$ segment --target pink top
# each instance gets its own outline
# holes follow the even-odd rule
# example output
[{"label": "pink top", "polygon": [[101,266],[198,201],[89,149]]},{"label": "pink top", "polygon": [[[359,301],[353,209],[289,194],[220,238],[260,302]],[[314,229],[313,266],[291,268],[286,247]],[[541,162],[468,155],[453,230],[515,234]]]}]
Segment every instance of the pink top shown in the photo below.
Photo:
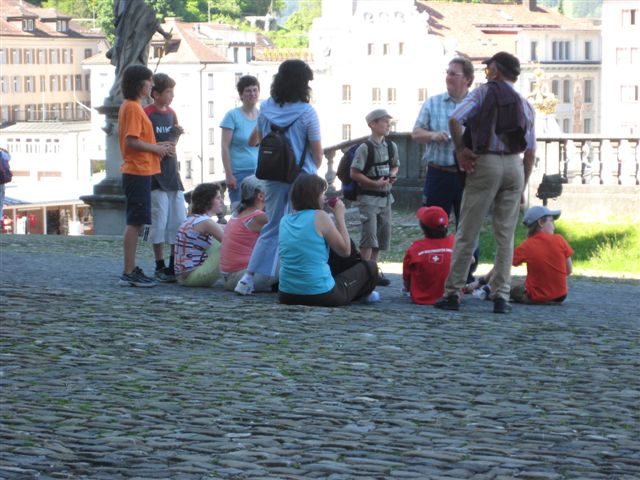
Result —
[{"label": "pink top", "polygon": [[262,210],[258,210],[242,218],[232,216],[226,225],[220,251],[220,271],[223,273],[230,273],[240,271],[247,268],[252,251],[259,236],[259,232],[253,232],[248,227],[249,223],[256,217],[264,213]]}]

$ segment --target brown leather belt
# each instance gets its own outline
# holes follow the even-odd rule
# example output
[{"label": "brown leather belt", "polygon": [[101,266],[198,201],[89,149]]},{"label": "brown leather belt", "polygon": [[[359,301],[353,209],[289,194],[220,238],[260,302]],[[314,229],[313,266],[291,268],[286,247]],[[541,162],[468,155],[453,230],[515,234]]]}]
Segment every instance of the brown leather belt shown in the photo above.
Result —
[{"label": "brown leather belt", "polygon": [[449,173],[457,173],[458,169],[454,166],[443,166],[435,164],[429,163],[427,165],[429,169],[433,168],[433,169]]}]

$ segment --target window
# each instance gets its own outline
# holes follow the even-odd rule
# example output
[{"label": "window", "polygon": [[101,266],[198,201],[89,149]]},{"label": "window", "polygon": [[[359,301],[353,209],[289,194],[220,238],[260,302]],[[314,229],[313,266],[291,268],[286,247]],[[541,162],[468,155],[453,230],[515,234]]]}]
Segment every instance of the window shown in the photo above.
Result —
[{"label": "window", "polygon": [[342,127],[342,140],[350,140],[351,138],[351,125],[349,124],[343,124]]},{"label": "window", "polygon": [[34,50],[32,49],[26,49],[25,48],[24,53],[25,64],[34,64],[35,59],[34,58]]},{"label": "window", "polygon": [[352,102],[351,101],[351,86],[349,85],[342,85],[342,101],[346,103]]},{"label": "window", "polygon": [[20,93],[22,90],[21,81],[21,77],[17,76],[13,76],[15,77],[12,77],[13,88],[13,92],[16,93]]},{"label": "window", "polygon": [[375,45],[372,43],[368,43],[367,46],[367,55],[371,56],[375,54]]},{"label": "window", "polygon": [[[213,73],[208,73],[207,78],[207,82],[208,90],[213,90],[214,88],[214,77]],[[238,79],[236,77],[236,84]]]},{"label": "window", "polygon": [[592,95],[593,87],[593,81],[591,80],[585,80],[584,83],[584,102],[587,103],[592,103],[593,101],[593,93]]},{"label": "window", "polygon": [[3,106],[0,106],[0,121],[3,123],[9,122],[10,118],[10,113],[9,106],[5,105],[1,105]]},{"label": "window", "polygon": [[47,53],[46,49],[38,49],[37,54],[37,60],[38,64],[47,64]]},{"label": "window", "polygon": [[405,44],[402,42],[401,41],[398,45],[398,55],[401,56],[404,54],[404,48]]},{"label": "window", "polygon": [[376,87],[372,88],[372,102],[375,103],[380,103],[381,99],[381,89]]},{"label": "window", "polygon": [[64,103],[63,115],[63,119],[68,120],[72,120],[73,118],[73,113],[74,109],[73,107],[73,103],[72,103],[66,102],[68,103]]},{"label": "window", "polygon": [[40,92],[45,92],[46,90],[46,78],[44,75],[40,75],[39,78],[39,88]]},{"label": "window", "polygon": [[72,78],[74,78],[70,75],[64,75],[63,78],[63,91],[71,91],[73,90],[72,85]]},{"label": "window", "polygon": [[85,49],[84,50],[84,59],[86,59],[92,56],[92,49],[88,48],[87,48]]},{"label": "window", "polygon": [[[25,108],[26,108],[26,120],[29,121],[36,121],[37,119],[37,109],[36,105],[31,104],[27,104]],[[33,144],[31,143],[32,144],[27,144],[27,148],[31,151],[28,153],[34,153]],[[31,142],[31,138],[26,141]]]},{"label": "window", "polygon": [[390,103],[395,103],[396,101],[396,89],[394,88],[388,88],[387,91],[387,102]]},{"label": "window", "polygon": [[559,81],[557,80],[553,80],[551,84],[551,90],[555,97],[558,98],[559,98]]},{"label": "window", "polygon": [[586,60],[592,60],[592,42],[590,41],[585,41],[584,48],[585,61]]},{"label": "window", "polygon": [[[60,118],[60,113],[61,109],[59,103],[52,103],[50,109],[51,119],[55,120],[59,120]],[[54,147],[53,146],[51,152],[55,152],[58,150]]]},{"label": "window", "polygon": [[[242,73],[235,73],[235,84],[237,84],[238,83],[240,79],[243,75]],[[210,89],[213,89],[213,85],[212,83],[212,88]]]},{"label": "window", "polygon": [[[214,116],[214,102],[212,101],[208,101],[208,110],[207,108],[208,114],[208,118],[213,118]],[[211,143],[213,143],[212,141]]]},{"label": "window", "polygon": [[211,128],[209,128],[208,131],[208,142],[211,146],[212,145],[214,144],[215,134],[215,129]]},{"label": "window", "polygon": [[56,64],[60,63],[59,60],[59,50],[57,49],[50,49],[49,52],[49,56],[50,60],[49,63],[52,64]]},{"label": "window", "polygon": [[0,64],[6,64],[7,62],[7,50],[3,48],[1,48],[0,51]]},{"label": "window", "polygon": [[629,55],[629,49],[627,48],[616,48],[616,64],[624,64],[628,63]]},{"label": "window", "polygon": [[186,168],[185,174],[185,178],[187,179],[191,179],[192,177],[192,162],[189,158],[185,163],[185,170]]},{"label": "window", "polygon": [[11,62],[14,64],[20,64],[22,63],[21,58],[21,50],[19,49],[11,49]]},{"label": "window", "polygon": [[59,32],[67,32],[68,30],[68,21],[66,20],[57,20],[56,23],[56,31]]},{"label": "window", "polygon": [[428,97],[426,88],[418,88],[418,102],[423,103]]},{"label": "window", "polygon": [[0,93],[9,93],[9,84],[8,77],[4,76],[0,76]]},{"label": "window", "polygon": [[91,90],[90,85],[91,85],[90,80],[90,74],[85,74],[85,87],[87,91],[89,91]]},{"label": "window", "polygon": [[562,99],[563,103],[570,103],[571,101],[571,81],[569,80],[563,80],[563,94]]},{"label": "window", "polygon": [[570,120],[568,119],[563,119],[562,125],[562,129],[564,133],[570,133]]},{"label": "window", "polygon": [[35,77],[33,76],[25,76],[25,82],[24,80],[25,88],[25,92],[35,92]]},{"label": "window", "polygon": [[640,85],[621,85],[621,102],[633,103],[639,101],[639,95]]},{"label": "window", "polygon": [[563,61],[570,60],[570,41],[552,41],[552,60],[558,60]]},{"label": "window", "polygon": [[583,133],[587,134],[592,133],[591,119],[589,118],[585,118],[583,121]]},{"label": "window", "polygon": [[622,26],[633,26],[637,25],[637,16],[638,10],[634,9],[631,9],[627,10],[622,10]]},{"label": "window", "polygon": [[34,19],[23,19],[22,22],[22,30],[28,32],[32,32],[35,30],[35,26]]},{"label": "window", "polygon": [[530,60],[532,61],[536,61],[538,60],[537,49],[537,43],[536,41],[532,41],[530,47]]},{"label": "window", "polygon": [[234,47],[233,50],[233,63],[238,63],[238,59],[239,49],[238,47]]},{"label": "window", "polygon": [[208,161],[209,167],[209,174],[215,174],[215,158],[213,157],[209,157]]},{"label": "window", "polygon": [[73,63],[73,50],[71,49],[62,49],[62,63],[65,64],[69,64]]},{"label": "window", "polygon": [[75,83],[74,87],[75,91],[82,91],[82,75],[78,75],[75,75]]},{"label": "window", "polygon": [[50,89],[48,89],[52,92],[55,92],[60,91],[60,76],[58,75],[53,75],[51,76],[50,77]]},{"label": "window", "polygon": [[391,51],[390,44],[383,44],[383,55],[386,56],[390,54],[390,49]]},{"label": "window", "polygon": [[248,47],[245,49],[245,53],[246,59],[245,57],[246,63],[250,63],[253,59],[253,49]]}]

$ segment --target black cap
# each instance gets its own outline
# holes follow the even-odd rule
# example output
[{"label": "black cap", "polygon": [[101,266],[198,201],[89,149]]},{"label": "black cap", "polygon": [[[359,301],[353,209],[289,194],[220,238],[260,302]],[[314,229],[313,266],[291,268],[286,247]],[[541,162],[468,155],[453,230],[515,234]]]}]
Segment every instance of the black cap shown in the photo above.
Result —
[{"label": "black cap", "polygon": [[516,77],[520,76],[520,63],[517,57],[505,51],[496,53],[493,57],[481,62],[488,65],[493,62],[500,65],[502,71],[510,74]]}]

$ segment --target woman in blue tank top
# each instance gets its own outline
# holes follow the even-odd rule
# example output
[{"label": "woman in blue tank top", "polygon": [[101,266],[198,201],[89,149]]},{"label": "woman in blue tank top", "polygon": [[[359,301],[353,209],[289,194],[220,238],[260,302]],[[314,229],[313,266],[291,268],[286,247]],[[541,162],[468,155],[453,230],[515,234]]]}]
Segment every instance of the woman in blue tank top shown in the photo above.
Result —
[{"label": "woman in blue tank top", "polygon": [[374,299],[379,295],[371,295],[378,279],[377,266],[374,262],[360,261],[350,268],[333,277],[328,262],[330,248],[340,256],[347,257],[351,254],[351,244],[345,221],[345,206],[339,199],[332,208],[335,216],[335,225],[328,213],[323,211],[324,199],[327,184],[325,180],[313,174],[301,174],[291,186],[291,202],[294,212],[283,217],[280,223],[279,236],[280,270],[279,303],[318,306],[340,306],[362,297]]}]

